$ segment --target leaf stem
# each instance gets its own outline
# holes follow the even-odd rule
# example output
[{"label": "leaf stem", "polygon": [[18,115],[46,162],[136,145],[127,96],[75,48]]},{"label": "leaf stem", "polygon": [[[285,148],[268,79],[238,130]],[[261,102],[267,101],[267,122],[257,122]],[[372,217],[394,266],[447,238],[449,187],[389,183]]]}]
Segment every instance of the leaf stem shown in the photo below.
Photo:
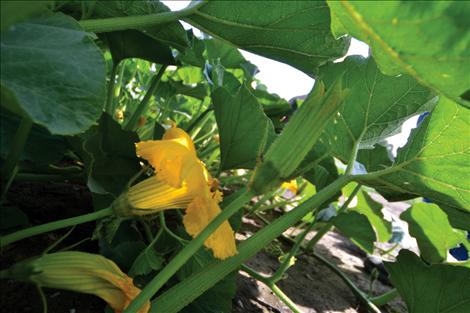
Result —
[{"label": "leaf stem", "polygon": [[366,305],[371,312],[380,313],[382,312],[379,309],[371,300],[367,298],[367,295],[360,290],[338,267],[330,262],[322,256],[313,252],[312,255],[314,257],[318,260],[325,265],[342,279],[344,283],[348,286],[358,299]]},{"label": "leaf stem", "polygon": [[138,125],[139,118],[146,113],[148,106],[149,101],[156,90],[163,75],[167,66],[168,65],[162,65],[157,74],[152,77],[150,85],[144,97],[141,102],[133,113],[130,119],[125,126],[124,129],[127,130],[135,131]]},{"label": "leaf stem", "polygon": [[112,208],[107,208],[102,210],[74,217],[56,221],[44,224],[31,227],[0,237],[0,249],[2,249],[8,245],[17,241],[40,234],[64,228],[100,219],[107,216],[113,214]]},{"label": "leaf stem", "polygon": [[2,190],[6,190],[6,185],[3,183],[10,181],[11,177],[15,170],[15,168],[26,144],[30,131],[32,127],[32,122],[29,118],[23,117],[13,139],[11,147],[6,159],[1,168],[0,171],[2,179]]},{"label": "leaf stem", "polygon": [[208,237],[226,220],[234,214],[247,202],[255,195],[250,191],[246,190],[235,199],[211,221],[207,227],[195,238],[178,253],[146,286],[141,292],[129,305],[124,311],[123,313],[135,313],[182,267],[200,248]]},{"label": "leaf stem", "polygon": [[111,116],[115,115],[114,114],[113,109],[113,101],[115,93],[116,80],[116,76],[118,71],[118,64],[117,64],[113,61],[112,69],[111,72],[109,80],[108,89],[105,108],[105,112],[106,112]]},{"label": "leaf stem", "polygon": [[[306,251],[309,251],[313,249],[313,248],[326,233],[331,230],[332,226],[333,226],[332,221],[333,220],[330,220],[321,228],[309,242],[305,248]],[[337,213],[338,215],[345,211],[348,207],[351,202],[356,195],[358,193],[362,186],[361,184],[358,184],[351,193],[347,199],[340,208]]]},{"label": "leaf stem", "polygon": [[301,313],[300,309],[299,309],[293,301],[269,278],[263,276],[248,266],[244,264],[241,265],[241,270],[242,270],[257,280],[263,283],[268,286],[279,299],[283,302],[295,313]]},{"label": "leaf stem", "polygon": [[369,300],[375,304],[377,306],[382,306],[386,304],[396,298],[399,294],[397,290],[395,288],[379,296],[369,298]]},{"label": "leaf stem", "polygon": [[277,237],[281,235],[283,231],[294,224],[309,212],[321,205],[335,194],[344,186],[353,179],[348,176],[341,176],[331,184],[321,190],[314,196],[295,208],[274,221],[268,227],[264,227],[248,239],[242,242],[238,247],[238,254],[221,262],[214,262],[207,266],[203,269],[184,280],[161,295],[157,300],[152,302],[152,313],[157,312],[173,313],[177,312],[227,275],[238,268],[240,265]]},{"label": "leaf stem", "polygon": [[136,29],[154,26],[175,21],[194,13],[204,5],[206,4],[206,1],[198,1],[181,10],[144,15],[120,17],[96,19],[85,20],[79,21],[80,26],[86,31],[98,33],[109,32],[130,29]]},{"label": "leaf stem", "polygon": [[291,259],[296,255],[302,244],[306,236],[310,231],[313,227],[315,223],[310,223],[310,224],[303,232],[303,233],[297,237],[294,245],[289,252],[288,256],[284,259],[280,266],[277,270],[269,279],[272,283],[275,283],[279,281],[282,277],[286,271],[291,265]]}]

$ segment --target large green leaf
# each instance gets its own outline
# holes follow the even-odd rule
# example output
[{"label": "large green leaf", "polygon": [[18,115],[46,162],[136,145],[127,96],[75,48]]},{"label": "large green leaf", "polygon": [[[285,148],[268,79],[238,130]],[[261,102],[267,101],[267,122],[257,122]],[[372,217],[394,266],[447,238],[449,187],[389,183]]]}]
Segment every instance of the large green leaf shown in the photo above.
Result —
[{"label": "large green leaf", "polygon": [[45,12],[48,8],[53,2],[51,1],[1,1],[1,11],[1,30],[2,32],[8,28],[11,24],[17,23]]},{"label": "large green leaf", "polygon": [[440,101],[429,117],[427,117],[418,129],[413,130],[406,146],[398,150],[397,157],[393,166],[365,177],[365,183],[382,190],[426,197],[435,202],[470,213],[470,169],[468,162],[470,158],[470,144],[469,140],[470,128],[470,110],[442,96]]},{"label": "large green leaf", "polygon": [[128,182],[140,169],[139,161],[135,154],[135,143],[139,141],[138,136],[133,132],[122,130],[120,125],[104,112],[98,125],[92,128],[79,138],[75,138],[82,150],[83,157],[88,174],[88,180],[87,184],[90,190],[94,193],[104,195],[109,194],[116,198],[126,187]]},{"label": "large green leaf", "polygon": [[101,35],[105,38],[111,52],[115,64],[124,59],[129,58],[140,58],[152,62],[169,65],[172,64],[176,64],[170,48],[166,45],[137,30],[126,30],[122,31],[111,32]]},{"label": "large green leaf", "polygon": [[399,73],[406,73],[414,77],[420,82],[441,92],[450,98],[470,107],[470,31],[470,7],[466,1],[436,1],[430,2],[398,1],[374,2],[348,1],[328,1],[332,14],[332,29],[336,35],[343,35],[345,31],[349,34],[367,43],[371,46],[373,54],[383,72],[390,75],[395,75]]},{"label": "large green leaf", "polygon": [[232,96],[223,86],[213,91],[212,96],[215,114],[220,136],[221,162],[220,169],[249,168],[253,168],[257,159],[274,136],[274,129],[270,120],[264,113],[261,106],[245,86],[241,86],[237,94]]},{"label": "large green leaf", "polygon": [[61,14],[57,14],[18,24],[2,34],[1,45],[1,64],[2,104],[17,112],[21,112],[35,122],[47,128],[51,133],[56,134],[68,135],[82,132],[90,127],[100,116],[105,98],[105,70],[104,61],[100,51],[85,32],[81,31],[77,23],[71,18]]},{"label": "large green leaf", "polygon": [[343,235],[349,238],[357,245],[365,251],[372,254],[374,249],[374,244],[376,237],[373,229],[366,216],[356,212],[351,211],[342,213],[332,219],[332,222],[335,227],[338,228]]},{"label": "large green leaf", "polygon": [[[63,136],[51,135],[45,128],[38,125],[33,125],[28,136],[25,146],[19,159],[32,161],[36,164],[41,165],[47,165],[60,160],[63,156],[67,148],[67,142]],[[20,123],[20,119],[12,114],[8,114],[7,110],[0,110],[0,157],[5,159],[14,143],[14,137]]]},{"label": "large green leaf", "polygon": [[437,264],[429,266],[425,264],[412,252],[405,250],[401,250],[396,263],[384,263],[390,275],[393,284],[397,289],[404,300],[410,313],[467,313],[470,305],[470,269],[462,266],[457,266],[445,264]]},{"label": "large green leaf", "polygon": [[455,247],[460,243],[466,239],[466,231],[456,230],[452,228],[446,215],[437,205],[428,203],[416,203],[400,215],[400,218],[408,223],[410,234],[417,239],[421,257],[429,263],[439,263],[446,260],[448,250]]},{"label": "large green leaf", "polygon": [[[391,223],[384,219],[384,217],[381,211],[383,207],[381,204],[375,201],[371,198],[367,192],[361,190],[357,195],[357,205],[351,208],[350,210],[365,215],[376,232],[377,240],[383,242],[387,242],[392,236],[392,228]],[[350,184],[351,188],[354,184]]]},{"label": "large green leaf", "polygon": [[229,42],[238,47],[291,65],[309,74],[314,73],[317,67],[327,61],[341,57],[346,53],[350,38],[345,37],[335,40],[330,31],[330,19],[329,10],[325,2],[320,1],[212,1],[184,20],[205,32]]},{"label": "large green leaf", "polygon": [[432,106],[434,95],[432,91],[420,85],[411,77],[404,75],[397,77],[386,76],[380,72],[372,58],[364,58],[360,56],[350,56],[340,63],[329,63],[320,69],[320,76],[327,88],[343,73],[343,87],[351,89],[344,101],[343,106],[325,130],[322,142],[331,148],[331,153],[346,163],[354,150],[356,144],[359,149],[370,148],[377,143],[399,131],[403,122],[410,117],[421,112],[429,110]]}]

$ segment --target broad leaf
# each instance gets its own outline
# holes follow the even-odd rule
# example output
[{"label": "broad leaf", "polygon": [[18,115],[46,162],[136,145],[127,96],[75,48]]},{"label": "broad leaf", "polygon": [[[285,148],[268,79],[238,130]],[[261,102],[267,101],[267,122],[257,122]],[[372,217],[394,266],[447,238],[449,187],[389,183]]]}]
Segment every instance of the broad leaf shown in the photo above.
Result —
[{"label": "broad leaf", "polygon": [[357,245],[362,249],[368,253],[372,254],[374,249],[374,244],[376,237],[373,229],[366,216],[363,215],[356,212],[346,212],[340,214],[332,219],[332,222],[335,227],[338,228],[343,235],[349,238]]},{"label": "broad leaf", "polygon": [[392,283],[397,289],[404,300],[410,313],[464,313],[468,312],[470,301],[470,269],[466,267],[444,264],[437,264],[429,266],[424,263],[412,252],[405,250],[401,250],[396,263],[385,263],[386,268],[390,275]]},{"label": "broad leaf", "polygon": [[340,63],[330,63],[320,68],[320,76],[327,88],[343,73],[343,87],[350,89],[339,112],[326,128],[323,137],[323,143],[330,147],[332,154],[346,163],[357,144],[359,149],[372,148],[375,144],[396,133],[401,129],[401,124],[410,117],[417,114],[428,110],[432,108],[434,95],[432,91],[420,85],[411,77],[404,75],[397,77],[385,76],[380,72],[372,58],[364,58],[360,56],[350,56]]},{"label": "broad leaf", "polygon": [[446,213],[449,221],[451,225],[455,228],[456,228],[469,231],[470,219],[470,212],[457,209],[442,204],[438,204],[441,209]]},{"label": "broad leaf", "polygon": [[103,58],[98,48],[91,40],[86,32],[81,31],[76,21],[60,13],[26,22],[20,23],[2,34],[1,45],[1,64],[2,104],[16,112],[20,112],[37,123],[45,127],[53,134],[69,135],[82,132],[89,128],[101,115],[105,97],[105,68]]},{"label": "broad leaf", "polygon": [[149,246],[140,253],[134,261],[130,270],[129,271],[129,275],[133,277],[140,275],[145,275],[149,273],[154,270],[159,270],[163,266],[164,262],[163,257],[152,247],[154,246]]},{"label": "broad leaf", "polygon": [[453,229],[446,215],[437,205],[428,203],[416,203],[400,215],[400,218],[408,223],[409,231],[412,236],[416,238],[420,252],[421,257],[429,263],[439,263],[446,260],[448,250],[456,247],[460,243],[466,239],[466,232]]},{"label": "broad leaf", "polygon": [[169,65],[174,65],[175,61],[172,55],[171,49],[167,46],[139,31],[135,30],[126,30],[122,31],[110,32],[102,35],[105,39],[108,45],[113,58],[114,63],[117,64],[122,60],[128,58],[140,58],[152,62]]},{"label": "broad leaf", "polygon": [[[373,200],[366,191],[362,190],[356,194],[357,204],[348,210],[360,213],[366,217],[371,225],[374,229],[377,237],[377,240],[381,242],[386,242],[391,239],[392,235],[392,228],[391,223],[385,220],[381,210],[382,210],[383,206],[379,203]],[[353,187],[356,184],[350,184],[347,188]]]},{"label": "broad leaf", "polygon": [[324,1],[232,1],[228,2],[220,1],[212,1],[184,20],[212,35],[223,39],[242,49],[289,64],[309,74],[315,73],[316,68],[327,61],[338,58],[346,53],[349,42],[349,38],[334,39],[330,31],[330,20],[329,9]]},{"label": "broad leaf", "polygon": [[1,11],[1,29],[2,33],[6,29],[13,24],[41,14],[47,11],[48,7],[54,2],[50,1],[1,1]]},{"label": "broad leaf", "polygon": [[336,35],[341,35],[345,32],[367,43],[371,46],[373,54],[383,72],[390,75],[406,73],[412,76],[422,83],[443,93],[448,97],[470,107],[470,34],[468,30],[470,26],[470,6],[464,1],[438,1],[429,3],[408,1],[365,2],[357,1],[328,1],[333,16],[332,29]]},{"label": "broad leaf", "polygon": [[376,144],[373,149],[362,149],[358,151],[357,157],[357,161],[362,164],[365,168],[367,172],[371,172],[376,171],[383,170],[391,166],[393,162],[391,154],[388,149],[384,145],[380,144]]},{"label": "broad leaf", "polygon": [[115,197],[119,196],[122,191],[126,188],[128,182],[140,169],[139,161],[135,154],[135,143],[139,141],[137,135],[133,132],[121,130],[121,126],[108,115],[104,113],[100,120],[99,125],[92,128],[83,136],[82,142],[85,164],[88,174],[88,187],[93,193],[104,194],[110,194]]},{"label": "broad leaf", "polygon": [[232,96],[226,89],[222,87],[215,90],[212,95],[216,120],[219,130],[220,138],[221,160],[221,170],[240,168],[253,168],[259,155],[263,152],[265,148],[275,135],[271,121],[264,113],[261,106],[245,86],[241,86],[237,94]]},{"label": "broad leaf", "polygon": [[468,139],[470,132],[470,109],[463,107],[448,99],[442,97],[429,117],[425,119],[419,128],[412,131],[410,138],[406,146],[398,150],[394,166],[369,177],[363,182],[374,187],[380,187],[381,190],[425,197],[435,202],[470,213],[470,169],[468,162],[470,155],[470,144]]},{"label": "broad leaf", "polygon": [[[64,137],[50,134],[45,128],[38,125],[33,125],[31,129],[20,159],[32,161],[38,165],[47,165],[60,160],[63,156],[68,146]],[[7,110],[0,110],[0,157],[6,158],[10,149],[14,143],[14,137],[20,123],[20,119],[12,114],[8,114]]]}]

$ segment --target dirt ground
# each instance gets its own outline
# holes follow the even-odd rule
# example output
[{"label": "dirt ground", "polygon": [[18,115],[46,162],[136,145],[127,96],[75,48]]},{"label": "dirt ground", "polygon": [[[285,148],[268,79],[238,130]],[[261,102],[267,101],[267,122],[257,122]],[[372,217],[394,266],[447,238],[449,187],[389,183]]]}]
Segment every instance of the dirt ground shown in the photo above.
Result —
[{"label": "dirt ground", "polygon": [[[280,281],[277,286],[293,300],[304,313],[317,312],[364,312],[355,297],[343,282],[328,268],[312,256],[300,255],[294,266],[287,271],[288,278]],[[9,198],[10,202],[18,206],[30,216],[31,224],[37,224],[85,213],[91,211],[91,198],[85,187],[72,184],[39,184],[23,183],[12,186]],[[316,252],[341,268],[358,287],[366,293],[369,289],[371,279],[364,269],[365,254],[346,238],[335,232],[328,232],[317,245]],[[245,273],[241,271],[237,283],[237,293],[233,301],[233,313],[291,312],[266,286],[252,279]],[[31,285],[3,279],[0,283],[0,312],[11,313],[26,313],[42,312],[42,304],[36,288]],[[59,290],[48,289],[45,294],[48,302],[48,313],[104,313],[104,302],[97,297]],[[8,249],[1,254],[0,268],[4,269],[13,263],[41,253],[43,248],[57,240],[65,231],[59,231],[25,240],[15,246],[15,250]],[[286,249],[280,243],[267,247],[246,263],[260,273],[267,275],[274,273],[278,265],[276,249],[280,247]],[[87,238],[93,232],[94,222],[78,226],[74,231],[73,242],[64,242],[65,245]],[[238,239],[246,238],[263,224],[255,220],[245,220]],[[407,312],[402,300],[395,300],[382,311],[385,312]],[[392,288],[376,280],[373,295],[381,294]],[[96,244],[87,240],[80,248],[92,252],[97,252]],[[57,208],[65,208],[59,212]],[[308,237],[314,236],[313,231]]]}]

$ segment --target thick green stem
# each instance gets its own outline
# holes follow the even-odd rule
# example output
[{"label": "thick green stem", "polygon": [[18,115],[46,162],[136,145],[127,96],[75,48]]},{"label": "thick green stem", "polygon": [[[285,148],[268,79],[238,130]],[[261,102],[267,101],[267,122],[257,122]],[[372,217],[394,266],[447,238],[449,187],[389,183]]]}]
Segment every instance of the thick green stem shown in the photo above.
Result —
[{"label": "thick green stem", "polygon": [[163,270],[158,273],[146,286],[141,292],[130,304],[124,311],[123,313],[135,313],[178,271],[200,248],[208,237],[226,220],[234,214],[247,202],[254,196],[251,191],[245,191],[239,195],[239,197],[235,199],[213,220],[209,224],[204,230],[177,254]]},{"label": "thick green stem", "polygon": [[[29,135],[32,125],[32,121],[28,118],[22,118],[22,119],[13,139],[11,147],[6,159],[1,168],[2,186],[3,186],[3,182],[9,181],[14,171],[25,145]],[[4,191],[5,187],[2,187]]]},{"label": "thick green stem", "polygon": [[61,220],[56,221],[40,225],[35,226],[25,229],[0,237],[0,249],[2,249],[6,246],[17,241],[40,234],[84,223],[100,219],[107,216],[114,214],[111,208],[101,210],[83,215]]},{"label": "thick green stem", "polygon": [[116,31],[120,30],[144,28],[162,24],[172,22],[194,13],[206,3],[205,1],[199,1],[194,4],[189,6],[186,8],[179,11],[174,11],[152,14],[146,15],[119,17],[98,19],[94,19],[79,21],[80,26],[86,31],[98,33]]},{"label": "thick green stem", "polygon": [[[329,231],[330,231],[333,226],[331,221],[330,221],[324,225],[315,235],[309,242],[305,248],[306,251],[309,251],[313,249],[313,248],[325,234]],[[355,188],[351,193],[348,198],[343,204],[339,210],[338,210],[337,214],[340,214],[346,210],[351,202],[355,196],[359,191],[361,187],[361,184],[358,184]]]},{"label": "thick green stem", "polygon": [[200,123],[202,119],[204,119],[207,114],[213,110],[213,107],[211,106],[210,105],[207,109],[194,119],[188,127],[187,126],[186,132],[191,134],[193,132],[193,128]]},{"label": "thick green stem", "polygon": [[130,130],[135,131],[138,125],[139,118],[145,114],[147,110],[149,101],[156,90],[158,86],[162,76],[164,73],[167,66],[163,64],[162,66],[156,75],[152,77],[150,86],[141,102],[133,113],[130,119],[127,123],[124,128],[126,130]]},{"label": "thick green stem", "polygon": [[106,103],[105,110],[109,115],[113,116],[114,112],[113,111],[113,105],[114,93],[116,82],[116,77],[118,69],[118,64],[113,63],[109,81],[108,88]]},{"label": "thick green stem", "polygon": [[394,299],[399,296],[397,289],[393,289],[379,296],[373,297],[368,299],[372,302],[377,306],[382,306],[386,304]]},{"label": "thick green stem", "polygon": [[321,205],[335,194],[344,186],[351,181],[351,177],[346,176],[342,176],[334,182],[318,192],[315,196],[309,199],[296,208],[288,212],[284,215],[276,220],[268,226],[263,228],[251,237],[240,244],[238,248],[238,254],[221,262],[213,262],[200,271],[189,277],[167,291],[152,303],[151,313],[159,312],[170,313],[177,312],[227,275],[238,268],[241,264],[251,257],[277,237],[284,231],[299,221],[304,216]]},{"label": "thick green stem", "polygon": [[271,281],[271,279],[263,276],[249,267],[243,264],[242,263],[241,268],[242,270],[257,280],[263,283],[269,287],[278,298],[282,301],[295,313],[301,313],[300,309],[295,304],[279,287],[275,285],[275,283]]},{"label": "thick green stem", "polygon": [[286,271],[291,265],[291,259],[296,255],[302,244],[306,236],[310,231],[313,227],[315,223],[310,223],[310,224],[298,238],[296,238],[296,241],[294,245],[289,252],[288,256],[287,256],[278,269],[269,279],[272,283],[275,283],[279,281],[283,276]]}]

